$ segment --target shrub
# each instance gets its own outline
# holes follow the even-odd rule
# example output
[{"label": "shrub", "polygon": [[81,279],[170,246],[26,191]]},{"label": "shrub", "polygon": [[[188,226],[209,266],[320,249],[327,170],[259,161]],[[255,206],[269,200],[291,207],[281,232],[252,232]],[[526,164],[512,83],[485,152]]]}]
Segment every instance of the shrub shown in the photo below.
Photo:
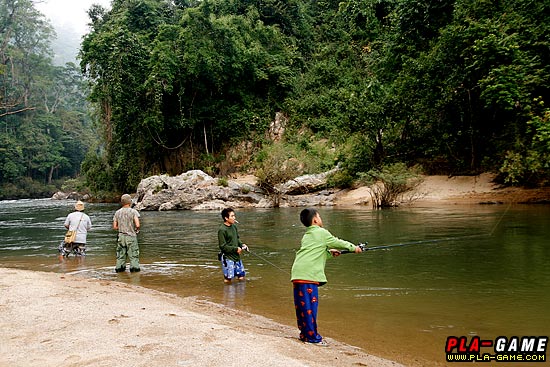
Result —
[{"label": "shrub", "polygon": [[332,146],[326,139],[316,140],[310,135],[305,134],[299,137],[293,136],[291,141],[278,141],[266,146],[256,154],[256,175],[258,178],[258,185],[272,196],[275,207],[279,204],[281,196],[277,187],[281,184],[300,175],[324,172],[334,167],[336,163],[335,157],[336,155],[335,150]]},{"label": "shrub", "polygon": [[81,168],[86,180],[86,186],[95,194],[101,192],[110,192],[115,191],[115,182],[112,168],[107,161],[106,157],[101,157],[94,154],[88,154],[83,163]]},{"label": "shrub", "polygon": [[299,158],[299,152],[294,146],[279,142],[277,142],[264,149],[262,153],[258,155],[257,169],[256,174],[258,178],[258,185],[272,196],[275,206],[279,205],[281,195],[276,186],[287,181],[292,178],[298,176],[304,172],[304,165]]},{"label": "shrub", "polygon": [[14,199],[43,198],[51,197],[58,189],[55,185],[49,184],[45,184],[42,182],[34,180],[29,177],[21,177],[17,184],[7,183],[0,185],[0,200]]},{"label": "shrub", "polygon": [[374,208],[380,208],[396,206],[398,205],[403,194],[417,187],[423,181],[417,173],[410,169],[408,169],[404,163],[396,163],[388,166],[385,166],[381,169],[373,169],[365,173],[360,174],[362,181],[371,186],[371,192],[372,204]]},{"label": "shrub", "polygon": [[354,181],[354,177],[346,170],[340,170],[330,175],[327,179],[327,186],[329,187],[348,188],[352,186]]},{"label": "shrub", "polygon": [[82,176],[78,176],[80,177],[68,179],[63,182],[61,186],[61,190],[64,192],[87,192],[90,190],[89,189],[86,185],[86,179]]},{"label": "shrub", "polygon": [[217,181],[218,185],[224,187],[228,187],[229,183],[228,184],[228,179],[225,177],[219,177]]}]

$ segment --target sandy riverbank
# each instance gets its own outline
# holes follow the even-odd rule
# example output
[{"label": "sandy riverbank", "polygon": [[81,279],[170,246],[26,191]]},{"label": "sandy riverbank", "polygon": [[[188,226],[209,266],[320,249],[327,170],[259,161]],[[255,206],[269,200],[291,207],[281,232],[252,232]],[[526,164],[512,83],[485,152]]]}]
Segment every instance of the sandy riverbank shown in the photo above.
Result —
[{"label": "sandy riverbank", "polygon": [[[414,206],[425,205],[483,204],[550,203],[550,187],[542,188],[534,188],[504,187],[494,182],[495,174],[485,173],[477,176],[425,176],[422,183],[413,191],[404,195],[405,204]],[[338,206],[370,205],[369,189],[365,187],[361,187],[351,190],[344,190],[339,194],[335,203]]]},{"label": "sandy riverbank", "polygon": [[0,366],[68,366],[245,366],[402,366],[397,363],[366,354],[359,349],[327,338],[330,343],[328,348],[306,345],[297,340],[297,330],[274,322],[263,317],[235,310],[193,298],[185,298],[123,283],[94,279],[88,279],[70,275],[0,268]]},{"label": "sandy riverbank", "polygon": [[[494,182],[496,175],[492,173],[485,173],[475,176],[450,176],[442,175],[422,176],[423,181],[415,190],[404,195],[404,204],[416,206],[421,205],[483,204],[506,204],[529,203],[550,203],[550,187],[538,188],[504,187]],[[346,207],[358,205],[371,206],[371,198],[368,187],[363,186],[353,189],[341,190],[336,196],[334,204],[337,206]],[[257,181],[257,177],[250,175],[243,175],[232,180],[238,183],[247,183],[254,185]]]}]

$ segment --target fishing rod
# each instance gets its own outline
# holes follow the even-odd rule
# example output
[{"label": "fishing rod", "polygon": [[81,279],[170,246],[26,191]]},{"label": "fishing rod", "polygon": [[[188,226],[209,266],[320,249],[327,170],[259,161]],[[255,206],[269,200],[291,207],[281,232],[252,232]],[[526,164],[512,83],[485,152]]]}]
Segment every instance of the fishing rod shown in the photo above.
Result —
[{"label": "fishing rod", "polygon": [[[364,243],[360,243],[357,245],[356,246],[361,248],[362,252],[368,251],[370,249],[366,247],[369,245],[367,244],[369,243],[365,241]],[[340,254],[343,254],[354,253],[354,251],[346,250],[338,250],[339,255]]]},{"label": "fishing rod", "polygon": [[[500,217],[496,224],[493,227],[489,234],[478,234],[461,236],[447,237],[429,240],[412,241],[387,245],[376,246],[372,247],[366,247],[366,241],[365,244],[365,248],[361,247],[362,244],[359,244],[363,252],[368,251],[378,250],[382,250],[390,248],[421,244],[430,244],[461,239],[480,237],[484,237],[486,236],[491,237],[494,233],[496,229],[500,224],[503,218],[507,213],[511,206],[510,202],[506,209]],[[351,253],[347,250],[342,250],[344,251],[340,251],[340,255],[341,254]]]},{"label": "fishing rod", "polygon": [[[490,236],[487,234],[478,234],[474,235],[460,236],[451,237],[447,237],[429,240],[412,241],[387,245],[383,245],[371,247],[367,247],[368,243],[367,242],[356,245],[359,246],[363,252],[367,251],[380,250],[396,247],[400,247],[421,244],[429,244],[442,242],[460,239],[471,238],[475,237]],[[344,254],[353,253],[353,251],[346,250],[342,250],[339,254]]]}]

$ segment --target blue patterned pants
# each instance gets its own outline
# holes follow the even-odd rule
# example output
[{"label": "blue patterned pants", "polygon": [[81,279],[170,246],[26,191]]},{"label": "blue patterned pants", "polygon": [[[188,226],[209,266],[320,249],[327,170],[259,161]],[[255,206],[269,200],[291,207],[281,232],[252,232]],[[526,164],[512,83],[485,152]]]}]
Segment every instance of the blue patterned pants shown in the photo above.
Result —
[{"label": "blue patterned pants", "polygon": [[316,343],[321,342],[322,336],[318,334],[317,329],[318,293],[318,285],[310,283],[293,283],[294,291],[294,301],[298,327],[300,331],[299,339],[305,342]]},{"label": "blue patterned pants", "polygon": [[223,274],[225,279],[230,280],[234,278],[234,277],[239,278],[243,278],[246,274],[242,260],[236,261],[236,262],[226,258],[223,254],[222,256],[221,263]]}]

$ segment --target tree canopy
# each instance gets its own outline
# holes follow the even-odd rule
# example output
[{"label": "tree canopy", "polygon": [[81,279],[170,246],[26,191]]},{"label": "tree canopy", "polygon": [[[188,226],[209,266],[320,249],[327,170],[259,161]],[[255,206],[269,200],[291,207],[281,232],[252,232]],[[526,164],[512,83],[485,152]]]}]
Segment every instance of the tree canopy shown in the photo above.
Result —
[{"label": "tree canopy", "polygon": [[[160,173],[177,174],[194,167],[223,175],[248,158],[249,168],[256,161],[270,162],[265,156],[286,146],[295,159],[323,156],[317,164],[300,164],[296,167],[325,167],[339,161],[349,182],[364,173],[399,163],[422,167],[426,173],[471,174],[494,170],[509,184],[543,184],[549,181],[550,127],[548,102],[550,79],[549,3],[526,0],[345,0],[341,2],[292,0],[113,0],[109,10],[95,4],[89,10],[91,30],[82,40],[79,66],[90,87],[89,98],[99,140],[81,165],[91,189],[133,191],[142,177]],[[2,97],[0,183],[25,175],[47,179],[51,172],[77,175],[77,165],[86,151],[70,145],[73,130],[84,125],[82,99],[68,97],[82,92],[79,76],[72,67],[52,67],[47,44],[52,31],[28,1],[0,0]],[[278,149],[269,149],[266,133],[276,114],[285,116],[287,133]],[[31,147],[25,143],[38,134],[41,144]],[[325,143],[325,153],[309,140]],[[243,147],[238,163],[235,159],[237,147]]]},{"label": "tree canopy", "polygon": [[[93,139],[87,118],[86,87],[79,69],[73,63],[62,67],[53,65],[50,42],[54,34],[52,28],[29,0],[0,0],[0,183],[1,189],[0,198],[51,194],[52,188],[42,188],[57,178],[76,176],[80,171],[80,165],[84,157],[87,147]],[[35,180],[39,186],[34,185]]]},{"label": "tree canopy", "polygon": [[120,188],[132,189],[142,175],[157,172],[175,173],[205,163],[204,156],[221,155],[234,141],[259,139],[276,112],[286,113],[294,132],[306,128],[319,137],[329,137],[334,143],[355,145],[351,155],[342,152],[340,158],[352,175],[395,162],[421,165],[430,173],[474,173],[499,167],[504,180],[515,183],[548,179],[548,167],[538,162],[548,159],[548,111],[547,107],[549,72],[548,24],[549,4],[531,1],[409,0],[285,1],[271,0],[176,2],[144,0],[113,1],[112,10],[92,9],[93,29],[83,42],[81,67],[92,82],[92,101],[101,106],[107,143],[107,161]]}]

